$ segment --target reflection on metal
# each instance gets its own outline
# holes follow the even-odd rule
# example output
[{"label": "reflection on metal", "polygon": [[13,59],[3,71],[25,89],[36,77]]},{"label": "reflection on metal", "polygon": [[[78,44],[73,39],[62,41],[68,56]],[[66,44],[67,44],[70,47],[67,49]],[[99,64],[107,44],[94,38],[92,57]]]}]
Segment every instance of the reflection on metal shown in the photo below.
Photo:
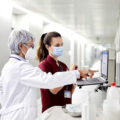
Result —
[{"label": "reflection on metal", "polygon": [[116,36],[115,40],[116,44],[116,81],[117,85],[120,85],[120,64],[119,60],[120,46],[120,26],[119,26]]},{"label": "reflection on metal", "polygon": [[120,64],[118,63],[116,63],[116,81],[117,85],[120,85]]}]

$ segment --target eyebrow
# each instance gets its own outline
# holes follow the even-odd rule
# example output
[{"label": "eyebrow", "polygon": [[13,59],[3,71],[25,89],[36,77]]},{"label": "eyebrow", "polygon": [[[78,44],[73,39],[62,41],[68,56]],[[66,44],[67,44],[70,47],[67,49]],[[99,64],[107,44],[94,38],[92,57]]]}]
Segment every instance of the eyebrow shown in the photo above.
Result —
[{"label": "eyebrow", "polygon": [[60,45],[64,43],[56,43],[56,45]]},{"label": "eyebrow", "polygon": [[33,45],[35,43],[27,43],[25,44]]}]

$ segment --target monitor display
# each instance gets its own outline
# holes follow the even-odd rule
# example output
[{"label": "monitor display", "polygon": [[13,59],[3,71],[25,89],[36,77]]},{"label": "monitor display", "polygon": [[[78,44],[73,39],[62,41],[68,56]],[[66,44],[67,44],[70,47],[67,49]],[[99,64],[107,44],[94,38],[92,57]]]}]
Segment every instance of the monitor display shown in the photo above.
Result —
[{"label": "monitor display", "polygon": [[101,70],[101,73],[104,78],[105,76],[107,80],[108,74],[108,51],[103,51],[102,54],[102,61],[101,65],[102,63],[101,68],[102,66]]}]

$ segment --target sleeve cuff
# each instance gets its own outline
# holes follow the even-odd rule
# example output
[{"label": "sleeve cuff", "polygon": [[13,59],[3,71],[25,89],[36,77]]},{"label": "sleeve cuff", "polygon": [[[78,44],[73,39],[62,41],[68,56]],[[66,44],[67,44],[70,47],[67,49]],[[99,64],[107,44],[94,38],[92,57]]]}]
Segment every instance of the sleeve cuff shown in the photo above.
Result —
[{"label": "sleeve cuff", "polygon": [[75,73],[77,79],[80,78],[80,72],[77,70],[72,71]]}]

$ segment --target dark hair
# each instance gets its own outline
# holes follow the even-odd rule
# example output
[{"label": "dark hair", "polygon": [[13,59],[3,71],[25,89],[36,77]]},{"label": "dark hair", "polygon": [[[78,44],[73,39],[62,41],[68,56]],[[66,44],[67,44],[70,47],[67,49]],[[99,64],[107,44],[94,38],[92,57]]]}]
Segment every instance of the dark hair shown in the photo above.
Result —
[{"label": "dark hair", "polygon": [[43,34],[42,35],[40,39],[39,44],[37,51],[37,58],[39,61],[40,62],[44,60],[48,55],[48,50],[47,50],[45,45],[51,46],[52,38],[55,37],[61,37],[61,35],[57,32],[51,32]]}]

